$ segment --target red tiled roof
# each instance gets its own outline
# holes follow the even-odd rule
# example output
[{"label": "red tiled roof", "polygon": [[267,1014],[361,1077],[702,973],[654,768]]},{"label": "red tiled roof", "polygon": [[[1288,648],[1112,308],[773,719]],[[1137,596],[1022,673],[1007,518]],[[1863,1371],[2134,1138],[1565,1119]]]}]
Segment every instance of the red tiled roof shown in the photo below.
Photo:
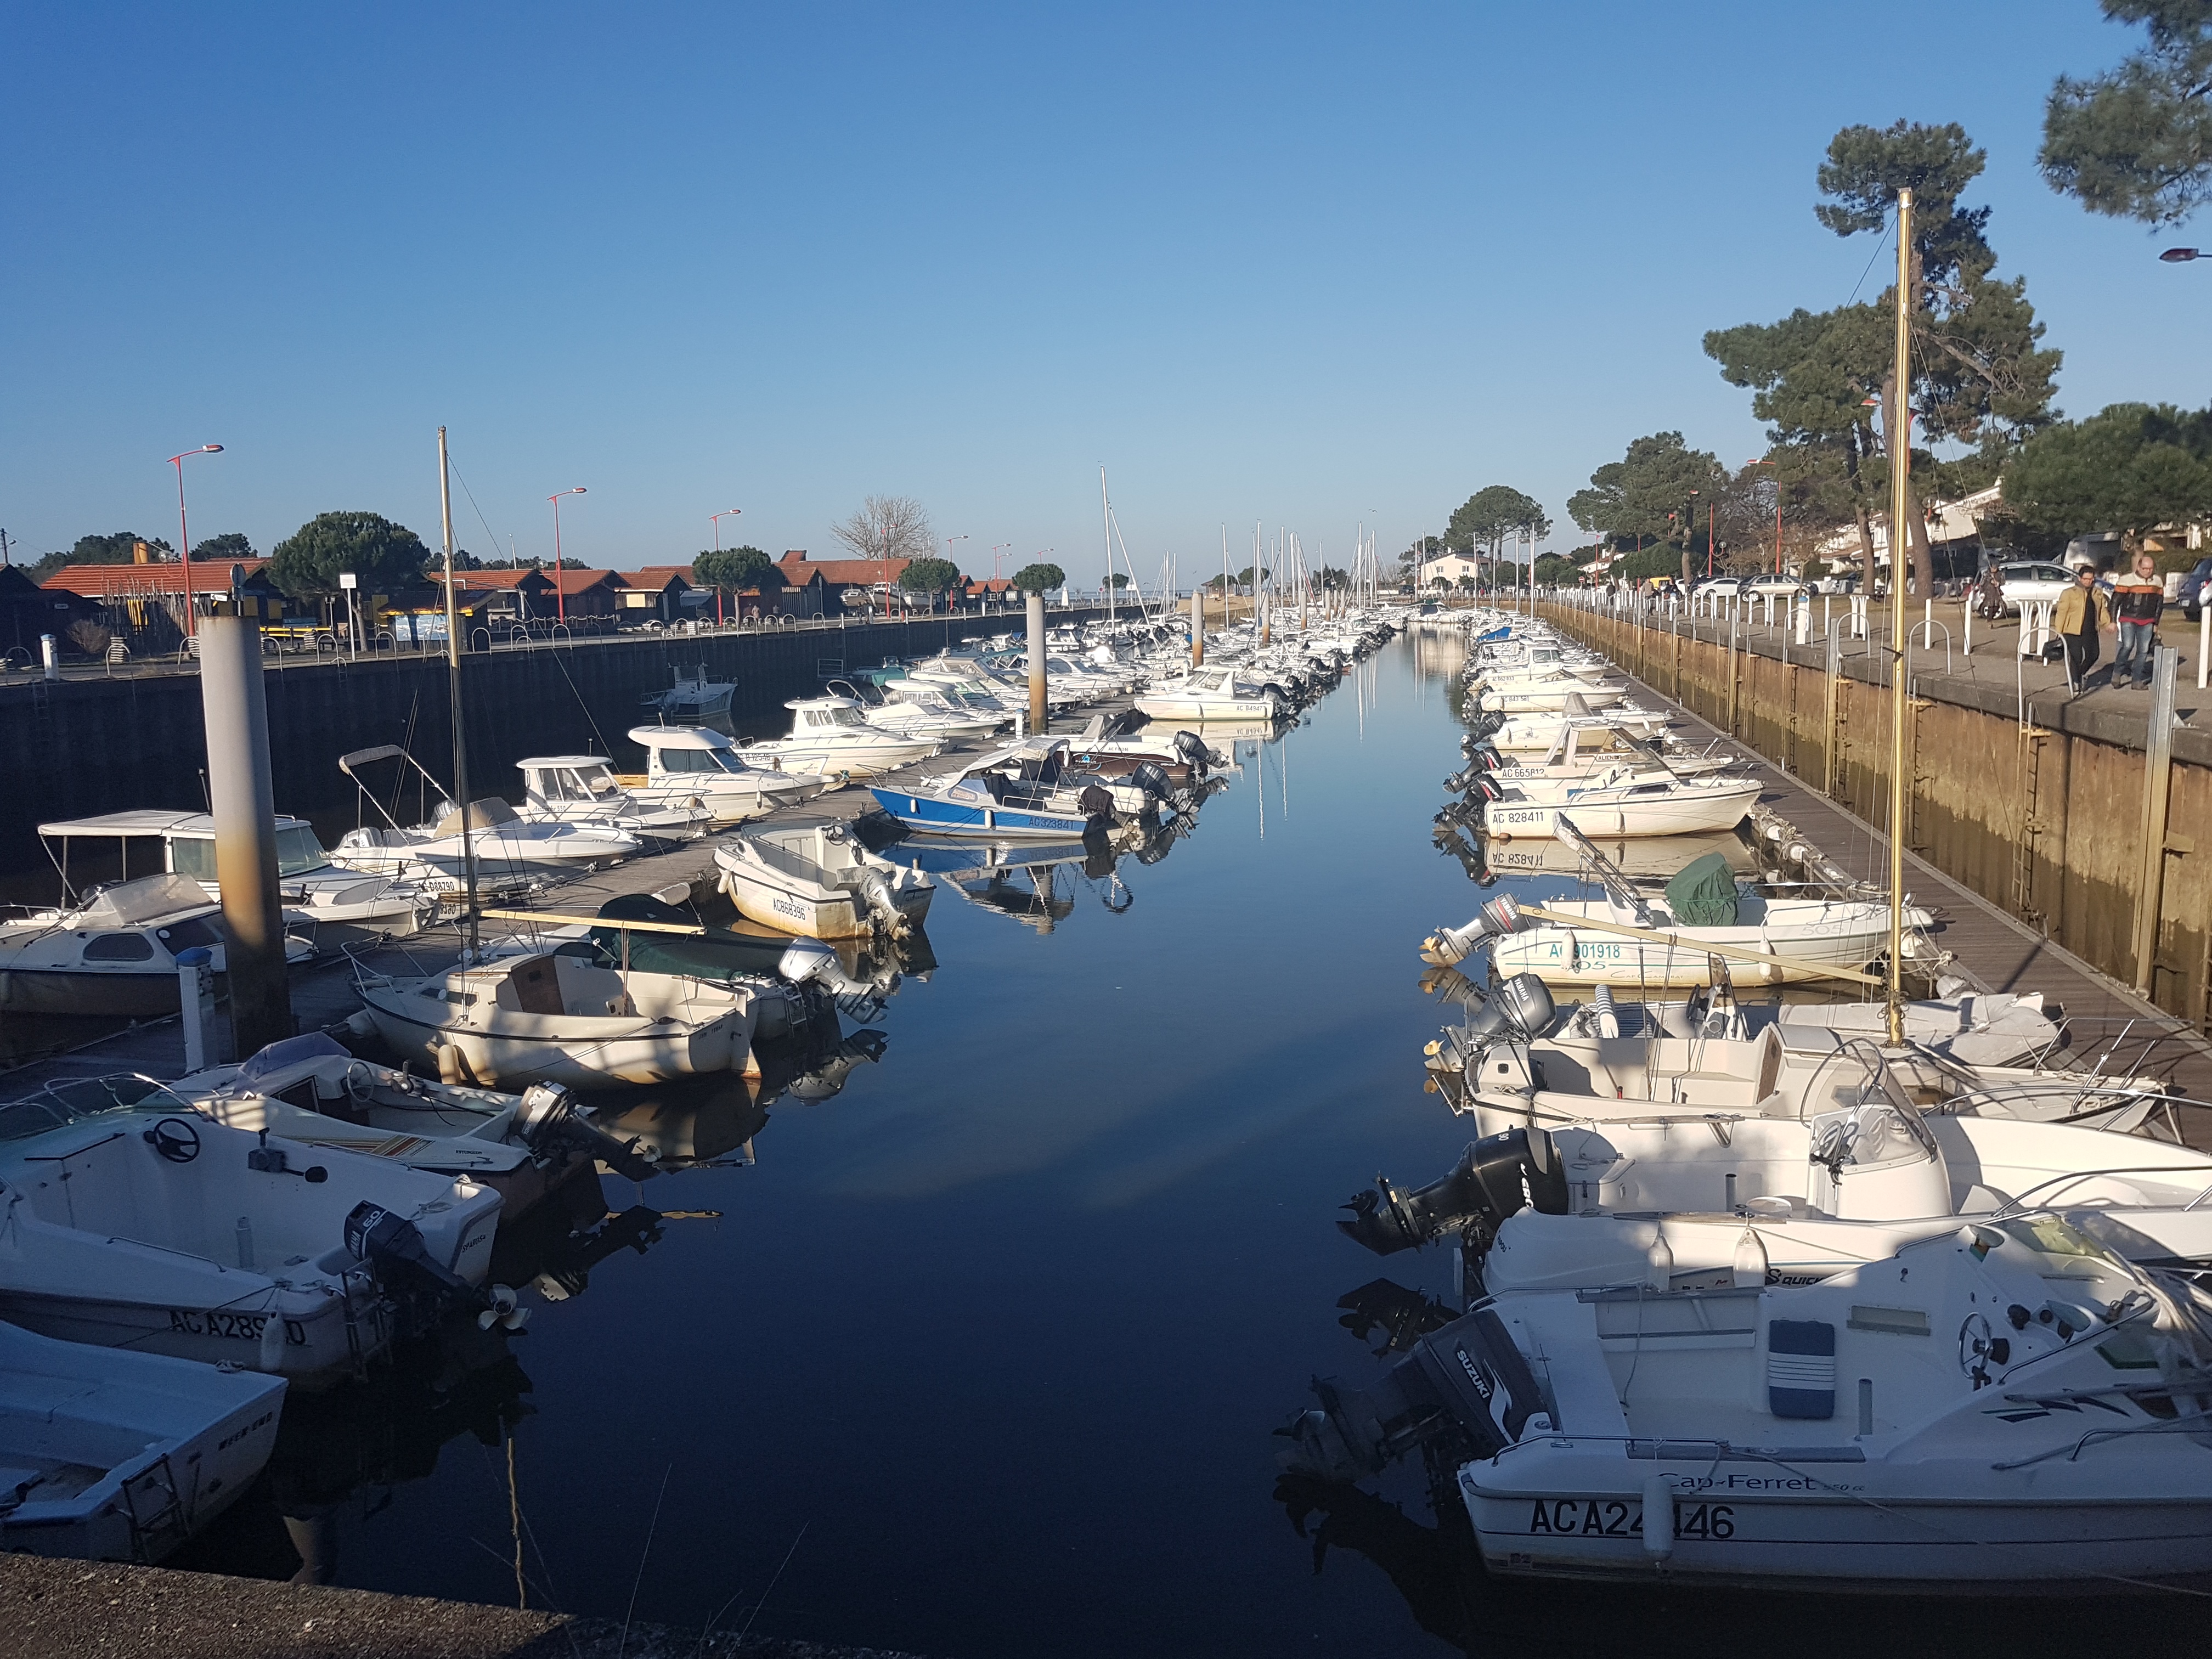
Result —
[{"label": "red tiled roof", "polygon": [[690,566],[647,566],[632,572],[616,572],[623,586],[633,589],[664,590],[672,579],[686,587],[692,585]]},{"label": "red tiled roof", "polygon": [[[94,599],[183,593],[185,567],[179,562],[158,563],[81,563],[64,566],[46,579],[41,586]],[[248,579],[267,568],[269,559],[194,561],[191,568],[191,590],[196,593],[229,593],[234,566]]]},{"label": "red tiled roof", "polygon": [[[504,591],[516,588],[531,577],[546,578],[547,573],[533,568],[500,569],[466,569],[455,572],[456,588],[474,588],[490,591]],[[441,585],[444,579],[442,569],[430,573],[432,582]]]},{"label": "red tiled roof", "polygon": [[895,581],[911,562],[904,557],[811,561],[802,552],[787,553],[776,564],[788,583],[803,586],[818,573],[831,586],[867,586],[890,580]]},{"label": "red tiled roof", "polygon": [[[589,591],[602,585],[623,586],[618,572],[596,568],[555,570],[543,568],[526,568],[519,569],[464,570],[456,573],[456,581],[461,587],[472,586],[487,589],[514,589],[533,575],[544,580],[549,588],[556,587],[568,597]],[[434,572],[431,580],[442,583],[442,572]]]}]

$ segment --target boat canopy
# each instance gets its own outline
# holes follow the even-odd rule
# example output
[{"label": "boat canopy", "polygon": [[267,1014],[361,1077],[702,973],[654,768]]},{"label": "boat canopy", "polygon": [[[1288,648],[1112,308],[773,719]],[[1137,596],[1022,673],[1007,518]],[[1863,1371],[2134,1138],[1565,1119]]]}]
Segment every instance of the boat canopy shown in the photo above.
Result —
[{"label": "boat canopy", "polygon": [[137,927],[171,918],[185,912],[203,913],[215,908],[204,889],[196,882],[180,875],[165,873],[121,883],[101,890],[76,915],[77,925],[88,927]]},{"label": "boat canopy", "polygon": [[707,728],[678,726],[641,726],[629,730],[629,738],[647,748],[687,750],[727,750],[738,747],[733,738]]},{"label": "boat canopy", "polygon": [[516,762],[517,769],[526,771],[556,769],[586,769],[608,766],[607,757],[585,755],[534,757]]},{"label": "boat canopy", "polygon": [[[471,804],[467,811],[468,827],[479,830],[499,824],[520,823],[520,814],[507,801],[499,798],[484,798]],[[441,837],[461,834],[463,828],[463,815],[458,808],[446,814],[434,829],[434,835]]]},{"label": "boat canopy", "polygon": [[[74,819],[52,821],[36,826],[39,836],[61,838],[173,837],[210,838],[215,833],[214,819],[206,813],[141,809]],[[306,826],[307,820],[279,814],[273,822],[278,831]]]}]

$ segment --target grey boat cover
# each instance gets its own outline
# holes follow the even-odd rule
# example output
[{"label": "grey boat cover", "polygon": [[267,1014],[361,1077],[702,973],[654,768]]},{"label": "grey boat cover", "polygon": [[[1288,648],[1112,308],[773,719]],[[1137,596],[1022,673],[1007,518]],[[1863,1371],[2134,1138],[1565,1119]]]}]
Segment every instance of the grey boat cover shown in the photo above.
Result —
[{"label": "grey boat cover", "polygon": [[1724,854],[1713,853],[1700,856],[1684,866],[1667,884],[1665,896],[1668,908],[1678,924],[1701,927],[1726,927],[1736,925],[1739,917],[1735,875]]}]

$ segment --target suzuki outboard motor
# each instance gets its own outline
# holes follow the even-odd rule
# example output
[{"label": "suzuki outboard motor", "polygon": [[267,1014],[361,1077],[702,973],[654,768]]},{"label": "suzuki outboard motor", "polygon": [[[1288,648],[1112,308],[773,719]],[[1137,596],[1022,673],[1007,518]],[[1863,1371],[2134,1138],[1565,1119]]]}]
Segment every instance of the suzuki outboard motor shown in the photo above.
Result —
[{"label": "suzuki outboard motor", "polygon": [[1345,1390],[1319,1377],[1312,1383],[1321,1406],[1301,1413],[1277,1432],[1294,1442],[1279,1460],[1288,1468],[1348,1483],[1372,1476],[1413,1448],[1428,1447],[1433,1468],[1492,1456],[1520,1438],[1525,1428],[1547,1432],[1553,1424],[1536,1380],[1496,1312],[1484,1306],[1424,1338],[1370,1389]]},{"label": "suzuki outboard motor", "polygon": [[1485,1249],[1504,1221],[1528,1206],[1547,1214],[1566,1214],[1570,1200],[1568,1184],[1551,1136],[1539,1127],[1512,1128],[1471,1144],[1453,1170],[1442,1178],[1412,1193],[1401,1193],[1380,1176],[1375,1188],[1358,1194],[1345,1206],[1354,1212],[1352,1220],[1339,1220],[1339,1228],[1365,1247],[1382,1255],[1419,1247],[1455,1232]]},{"label": "suzuki outboard motor", "polygon": [[526,1091],[516,1109],[514,1122],[521,1139],[534,1151],[546,1156],[564,1148],[594,1158],[626,1179],[641,1182],[658,1173],[658,1165],[636,1152],[637,1140],[620,1141],[582,1116],[569,1090],[561,1085],[538,1083]]}]

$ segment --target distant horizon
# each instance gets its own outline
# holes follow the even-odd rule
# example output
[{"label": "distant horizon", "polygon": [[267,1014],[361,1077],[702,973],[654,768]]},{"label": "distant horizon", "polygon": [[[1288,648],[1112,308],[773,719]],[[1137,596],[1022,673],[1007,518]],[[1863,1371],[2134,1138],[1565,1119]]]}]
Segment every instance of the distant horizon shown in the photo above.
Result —
[{"label": "distant horizon", "polygon": [[[561,508],[562,552],[603,569],[677,562],[720,543],[830,554],[830,527],[875,493],[916,497],[944,554],[979,578],[1044,558],[1092,588],[1105,571],[1100,466],[1133,571],[1149,586],[1171,561],[1184,587],[1288,529],[1314,564],[1346,565],[1363,526],[1387,563],[1483,486],[1505,483],[1544,503],[1555,550],[1578,542],[1565,501],[1634,436],[1674,429],[1733,468],[1765,447],[1761,425],[1700,349],[1704,332],[1879,291],[1879,237],[1837,238],[1814,221],[1814,170],[1832,133],[1852,122],[1960,121],[1990,159],[1969,197],[2064,356],[2058,404],[2075,417],[2124,399],[2201,405],[2212,375],[2196,268],[2157,262],[2171,235],[2092,216],[2044,185],[2033,160],[2051,78],[2110,66],[2139,42],[2087,0],[1973,0],[1940,12],[1879,0],[1843,15],[1717,0],[1690,11],[1611,3],[1571,15],[1479,9],[1132,6],[1098,15],[1002,9],[389,9],[358,15],[251,4],[190,15],[142,5],[17,12],[6,205],[16,253],[0,275],[0,334],[10,367],[0,515],[20,565],[118,527],[176,540],[175,453],[220,442],[185,464],[195,539],[235,530],[264,553],[321,511],[371,509],[439,544],[435,431],[451,429],[456,544],[484,558],[552,557],[551,494],[586,486]],[[1909,30],[1919,63],[1973,66],[1894,93],[1823,73],[1890,29]]]}]

